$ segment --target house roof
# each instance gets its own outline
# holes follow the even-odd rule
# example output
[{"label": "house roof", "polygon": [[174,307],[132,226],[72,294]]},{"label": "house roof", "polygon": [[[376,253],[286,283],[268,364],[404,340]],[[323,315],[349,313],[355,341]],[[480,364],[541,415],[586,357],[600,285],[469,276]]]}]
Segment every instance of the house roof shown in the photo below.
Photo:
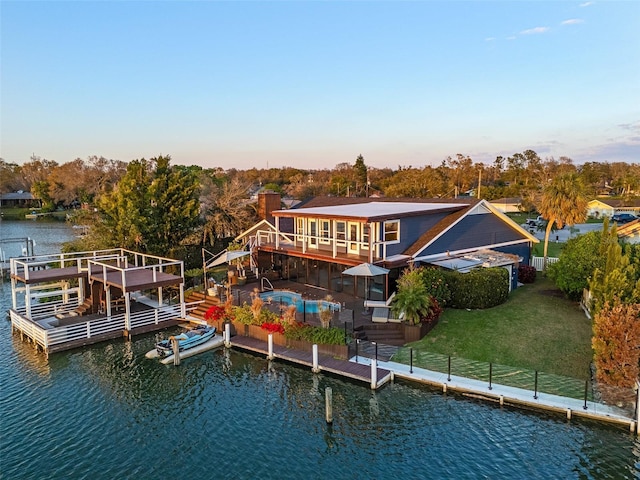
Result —
[{"label": "house roof", "polygon": [[636,208],[640,207],[640,199],[618,199],[601,198],[595,199],[589,202],[590,207],[592,203],[601,203],[606,205],[612,208],[619,208],[632,207]]},{"label": "house roof", "polygon": [[456,211],[466,207],[457,203],[386,202],[381,202],[376,200],[365,203],[300,208],[289,210],[280,210],[272,212],[273,216],[282,217],[325,217],[372,222],[388,219],[428,214],[437,212]]},{"label": "house roof", "polygon": [[465,273],[476,267],[482,266],[485,267],[493,267],[517,264],[520,260],[519,256],[485,249],[481,249],[461,256],[446,256],[439,259],[430,260],[428,263],[445,268],[458,271]]},{"label": "house roof", "polygon": [[624,239],[624,238],[634,236],[640,233],[640,219],[621,225],[617,226],[617,234],[619,238]]},{"label": "house roof", "polygon": [[36,198],[29,192],[17,191],[19,192],[12,192],[8,193],[0,194],[0,199],[3,200],[33,200]]},{"label": "house roof", "polygon": [[466,216],[483,209],[486,213],[490,212],[514,229],[529,241],[536,243],[540,242],[537,238],[501,212],[489,202],[485,200],[479,200],[462,210],[454,212],[448,215],[427,231],[403,253],[414,257],[418,254],[452,227]]},{"label": "house roof", "polygon": [[490,201],[490,203],[495,204],[510,204],[519,205],[522,201],[523,200],[519,197],[506,197],[502,198],[496,199]]}]

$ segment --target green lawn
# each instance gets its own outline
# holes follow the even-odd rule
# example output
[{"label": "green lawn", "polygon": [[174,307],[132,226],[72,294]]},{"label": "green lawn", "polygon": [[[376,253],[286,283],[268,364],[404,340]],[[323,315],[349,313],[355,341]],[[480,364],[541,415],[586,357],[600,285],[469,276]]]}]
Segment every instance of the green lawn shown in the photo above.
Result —
[{"label": "green lawn", "polygon": [[[549,241],[548,248],[548,257],[559,257],[563,247],[565,243],[559,242],[555,242]],[[540,241],[539,243],[533,245],[532,254],[534,256],[542,257],[544,250],[544,241]]]},{"label": "green lawn", "polygon": [[[550,280],[539,277],[535,284],[526,285],[517,289],[505,304],[490,309],[473,311],[446,309],[436,327],[423,339],[410,345],[413,349],[414,358],[418,358],[421,351],[482,362],[489,362],[534,371],[583,379],[589,377],[589,365],[592,359],[591,342],[591,322],[576,303],[565,300]],[[408,363],[409,349],[404,347],[393,360]]]}]

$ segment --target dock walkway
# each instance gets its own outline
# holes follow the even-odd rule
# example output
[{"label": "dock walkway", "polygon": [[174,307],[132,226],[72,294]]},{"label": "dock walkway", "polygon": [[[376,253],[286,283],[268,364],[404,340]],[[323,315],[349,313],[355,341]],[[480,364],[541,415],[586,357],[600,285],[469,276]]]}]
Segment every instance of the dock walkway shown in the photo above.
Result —
[{"label": "dock walkway", "polygon": [[[334,358],[328,355],[318,354],[318,366],[319,370],[360,381],[372,384],[371,377],[372,370],[370,364],[367,365]],[[293,349],[278,345],[273,345],[273,353],[274,357],[282,360],[311,368],[313,367],[313,356],[311,352]],[[249,351],[260,354],[268,355],[268,346],[267,342],[244,336],[237,335],[231,338],[231,346],[240,349]],[[391,380],[392,374],[390,370],[378,367],[376,370],[376,380],[375,389],[379,388]]]},{"label": "dock walkway", "polygon": [[[572,416],[587,418],[628,427],[631,432],[639,433],[640,418],[632,418],[616,407],[592,401],[585,402],[580,400],[561,396],[532,391],[524,389],[496,384],[490,385],[481,381],[453,375],[449,378],[447,374],[428,370],[399,363],[387,361],[378,361],[377,366],[393,372],[394,378],[418,382],[441,388],[444,392],[451,391],[460,393],[471,397],[493,401],[497,403],[529,408],[536,410],[565,414],[569,420]],[[362,356],[357,359],[352,357],[351,361],[370,366],[371,359]],[[640,411],[636,415],[640,417]]]}]

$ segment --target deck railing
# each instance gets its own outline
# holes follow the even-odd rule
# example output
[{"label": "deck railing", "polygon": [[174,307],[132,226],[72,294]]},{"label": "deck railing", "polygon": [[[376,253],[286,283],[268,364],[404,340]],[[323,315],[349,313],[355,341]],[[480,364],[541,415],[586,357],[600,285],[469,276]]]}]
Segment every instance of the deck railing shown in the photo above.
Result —
[{"label": "deck railing", "polygon": [[[86,339],[101,335],[124,331],[126,327],[126,317],[124,313],[63,326],[54,326],[47,328],[29,319],[20,312],[14,310],[10,310],[11,321],[14,328],[19,330],[45,349],[48,349],[53,346]],[[130,316],[130,324],[132,329],[154,324],[173,319],[180,318],[181,306],[177,305],[164,305],[160,307],[133,313]],[[51,317],[51,310],[49,310],[47,317]]]}]

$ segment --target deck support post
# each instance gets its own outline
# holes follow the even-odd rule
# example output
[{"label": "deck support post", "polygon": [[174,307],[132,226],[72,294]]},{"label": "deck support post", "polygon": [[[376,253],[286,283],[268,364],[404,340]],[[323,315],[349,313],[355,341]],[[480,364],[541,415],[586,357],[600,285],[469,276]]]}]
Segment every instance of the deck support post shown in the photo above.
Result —
[{"label": "deck support post", "polygon": [[230,337],[230,330],[231,324],[229,323],[225,323],[224,334],[225,347],[229,348],[231,346]]},{"label": "deck support post", "polygon": [[269,333],[271,334],[268,334],[268,355],[267,357],[269,360],[273,360],[274,358],[273,347],[273,334]]},{"label": "deck support post", "polygon": [[313,364],[312,369],[313,373],[319,373],[320,369],[319,370],[318,353],[318,345],[313,343],[312,348],[312,352]]},{"label": "deck support post", "polygon": [[377,360],[372,358],[371,363],[371,389],[374,390],[377,388]]}]

